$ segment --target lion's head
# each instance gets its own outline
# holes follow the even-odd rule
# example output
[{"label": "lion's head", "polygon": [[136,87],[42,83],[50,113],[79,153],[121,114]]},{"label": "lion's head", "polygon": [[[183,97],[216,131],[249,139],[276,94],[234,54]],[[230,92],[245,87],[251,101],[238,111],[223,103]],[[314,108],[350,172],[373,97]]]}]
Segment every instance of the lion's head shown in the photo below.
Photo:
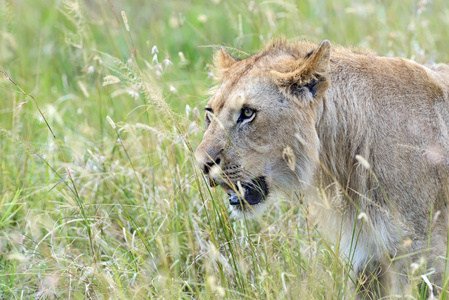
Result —
[{"label": "lion's head", "polygon": [[200,167],[210,180],[211,185],[219,185],[225,189],[229,196],[230,205],[236,217],[243,211],[248,212],[260,209],[267,198],[276,190],[292,192],[292,188],[306,189],[312,180],[313,173],[317,166],[317,159],[320,145],[316,129],[316,124],[322,109],[322,99],[329,85],[329,76],[330,42],[325,40],[319,45],[306,42],[291,45],[284,40],[278,40],[269,44],[262,52],[241,60],[233,57],[222,48],[214,57],[218,84],[205,109],[206,132],[195,154]]}]

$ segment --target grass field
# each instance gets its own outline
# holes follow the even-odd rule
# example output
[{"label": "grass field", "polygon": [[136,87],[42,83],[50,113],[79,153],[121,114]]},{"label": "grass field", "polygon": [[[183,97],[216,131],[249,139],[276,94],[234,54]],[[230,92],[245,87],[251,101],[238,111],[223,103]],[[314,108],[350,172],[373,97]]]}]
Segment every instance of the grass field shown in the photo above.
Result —
[{"label": "grass field", "polygon": [[[193,153],[203,134],[202,110],[212,83],[210,62],[214,48],[224,45],[237,56],[243,57],[260,49],[271,38],[284,36],[290,39],[329,40],[336,44],[369,48],[381,55],[407,57],[422,63],[449,62],[449,5],[446,0],[413,1],[309,0],[264,1],[184,0],[164,1],[68,0],[62,1],[0,0],[0,70],[5,73],[0,75],[0,299],[168,298],[199,299],[231,298],[250,299],[353,299],[348,287],[349,264],[339,257],[338,250],[305,221],[304,206],[289,199],[279,199],[260,219],[235,221],[228,218],[227,197],[222,191],[209,189],[194,162]],[[423,297],[416,288],[412,297]]]}]

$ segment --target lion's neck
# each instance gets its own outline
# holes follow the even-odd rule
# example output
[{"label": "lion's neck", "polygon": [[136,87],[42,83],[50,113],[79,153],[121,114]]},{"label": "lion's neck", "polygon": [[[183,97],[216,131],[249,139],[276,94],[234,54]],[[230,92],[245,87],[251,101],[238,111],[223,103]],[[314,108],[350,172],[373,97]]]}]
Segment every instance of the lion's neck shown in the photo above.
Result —
[{"label": "lion's neck", "polygon": [[319,173],[319,186],[324,187],[337,183],[347,193],[348,189],[357,190],[362,183],[351,181],[351,175],[357,162],[354,156],[359,155],[368,158],[369,154],[368,144],[367,142],[370,138],[370,134],[367,129],[366,118],[362,109],[360,109],[362,96],[358,97],[354,92],[339,88],[344,85],[337,82],[331,85],[322,104],[321,110],[317,126],[317,131],[320,141],[319,159],[322,167]]}]

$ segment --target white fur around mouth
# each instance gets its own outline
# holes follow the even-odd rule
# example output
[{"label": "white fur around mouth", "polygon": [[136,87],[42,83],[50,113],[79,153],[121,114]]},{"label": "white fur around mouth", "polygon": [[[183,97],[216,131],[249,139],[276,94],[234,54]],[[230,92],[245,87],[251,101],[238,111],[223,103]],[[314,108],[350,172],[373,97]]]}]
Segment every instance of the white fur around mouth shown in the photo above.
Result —
[{"label": "white fur around mouth", "polygon": [[257,217],[258,216],[263,213],[267,206],[268,206],[264,200],[264,202],[247,206],[243,208],[239,205],[230,205],[230,212],[231,210],[230,218],[232,219],[236,219],[236,220],[244,218],[252,219]]}]

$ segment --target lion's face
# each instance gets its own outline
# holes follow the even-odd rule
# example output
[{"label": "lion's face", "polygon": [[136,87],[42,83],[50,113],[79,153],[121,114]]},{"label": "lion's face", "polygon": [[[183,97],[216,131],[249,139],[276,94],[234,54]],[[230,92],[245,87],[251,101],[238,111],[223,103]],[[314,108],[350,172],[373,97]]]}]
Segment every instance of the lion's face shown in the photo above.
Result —
[{"label": "lion's face", "polygon": [[[314,169],[313,156],[317,156],[319,144],[315,128],[319,101],[328,85],[327,78],[317,64],[317,56],[322,59],[324,47],[328,56],[323,58],[328,61],[329,44],[323,45],[313,52],[308,51],[298,58],[285,54],[275,61],[269,54],[263,53],[238,61],[222,49],[217,53],[216,58],[221,74],[219,86],[207,104],[205,117],[206,129],[203,139],[195,154],[199,165],[210,181],[211,185],[220,185],[228,193],[230,204],[235,216],[243,211],[250,212],[260,209],[267,198],[272,195],[274,190],[282,190],[291,191],[292,187],[298,188],[310,181]],[[303,67],[314,63],[317,68],[312,70],[299,67],[302,73],[297,75],[298,63]]]}]

